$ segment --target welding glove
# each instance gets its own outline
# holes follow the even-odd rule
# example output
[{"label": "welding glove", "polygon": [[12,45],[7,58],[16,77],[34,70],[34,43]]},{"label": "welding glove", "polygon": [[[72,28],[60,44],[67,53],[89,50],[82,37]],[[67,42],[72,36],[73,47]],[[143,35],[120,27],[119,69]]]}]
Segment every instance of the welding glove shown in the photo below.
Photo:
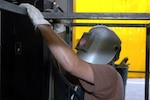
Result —
[{"label": "welding glove", "polygon": [[35,7],[34,6],[27,3],[23,3],[18,6],[23,7],[25,7],[27,10],[28,15],[32,22],[35,27],[36,30],[37,26],[37,25],[42,24],[52,25],[48,22],[48,21],[44,19],[44,17],[40,11],[40,10]]},{"label": "welding glove", "polygon": [[55,33],[57,33],[58,34],[66,31],[66,26],[65,28],[64,24],[60,23],[56,23],[55,25],[54,23],[54,29],[53,29]]}]

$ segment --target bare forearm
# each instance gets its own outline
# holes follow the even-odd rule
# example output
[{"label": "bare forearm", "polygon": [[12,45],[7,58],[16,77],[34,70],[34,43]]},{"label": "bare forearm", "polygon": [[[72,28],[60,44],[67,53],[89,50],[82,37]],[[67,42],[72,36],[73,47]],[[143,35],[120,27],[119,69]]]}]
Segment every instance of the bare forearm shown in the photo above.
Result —
[{"label": "bare forearm", "polygon": [[57,60],[65,69],[66,70],[70,72],[72,70],[72,66],[75,66],[75,64],[78,64],[74,62],[78,60],[78,59],[75,54],[65,42],[58,36],[57,37],[57,33],[56,35],[53,30],[52,31],[48,25],[38,25],[39,30],[41,31],[42,35],[46,42],[50,50],[54,56]]},{"label": "bare forearm", "polygon": [[91,83],[95,82],[94,81],[93,73],[91,68],[88,63],[86,63],[78,58],[77,56],[72,50],[60,37],[55,34],[53,30],[51,30],[49,26],[45,25],[38,25],[38,27],[41,32],[43,36],[43,37],[47,43],[48,46],[50,50],[58,62],[62,65],[65,70],[69,72],[73,75],[79,78],[87,81]]}]

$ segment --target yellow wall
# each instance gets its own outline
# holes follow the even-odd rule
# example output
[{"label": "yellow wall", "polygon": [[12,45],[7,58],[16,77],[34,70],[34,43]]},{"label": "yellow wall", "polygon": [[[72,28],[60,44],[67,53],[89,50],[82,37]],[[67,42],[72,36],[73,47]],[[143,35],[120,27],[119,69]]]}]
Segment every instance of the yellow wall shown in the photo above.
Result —
[{"label": "yellow wall", "polygon": [[[111,28],[116,32],[122,41],[122,49],[120,59],[117,63],[121,63],[120,62],[124,57],[128,57],[129,58],[128,63],[130,64],[129,66],[129,70],[144,71],[145,69],[145,59],[146,41],[146,29],[144,28],[134,27],[136,28],[126,27],[109,27]],[[149,6],[150,4],[150,0],[108,0],[74,0],[74,12],[107,12],[111,13],[113,12],[117,13],[121,12],[126,13],[146,13],[150,12]],[[135,21],[123,20],[76,20],[73,22],[86,23],[128,23],[149,23],[149,21],[141,21],[133,20]],[[88,32],[88,30],[92,27],[74,27],[73,30],[73,50],[74,49],[83,32]],[[128,77],[144,77],[144,74],[136,73],[130,73],[129,72]]]}]

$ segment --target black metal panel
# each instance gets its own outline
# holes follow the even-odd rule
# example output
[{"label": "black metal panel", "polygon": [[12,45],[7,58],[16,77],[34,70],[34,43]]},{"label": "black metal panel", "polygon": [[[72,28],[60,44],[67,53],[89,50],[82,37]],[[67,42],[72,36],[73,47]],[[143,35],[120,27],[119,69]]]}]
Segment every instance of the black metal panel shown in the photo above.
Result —
[{"label": "black metal panel", "polygon": [[1,57],[2,63],[1,68],[2,66],[2,100],[47,100],[48,98],[48,93],[49,63],[49,56],[48,48],[43,45],[44,43],[42,37],[40,33],[35,34],[33,25],[31,23],[30,19],[26,16],[24,16],[8,12],[2,12],[2,53]]},{"label": "black metal panel", "polygon": [[[13,49],[13,43],[14,43],[13,33],[12,32],[13,32],[13,27],[9,27],[10,25],[13,25],[13,22],[12,22],[13,20],[7,19],[8,22],[6,22],[7,24],[4,24],[4,20],[6,20],[6,19],[4,19],[4,16],[2,16],[2,22],[1,23],[2,23],[2,39],[1,40],[2,41],[2,51],[1,51],[2,54],[1,57],[2,58],[1,61],[3,62],[1,63],[2,71],[1,71],[2,72],[1,75],[2,75],[2,80],[1,80],[1,83],[2,83],[2,100],[5,100],[8,99],[9,100],[8,98],[11,98],[11,96],[10,95],[12,95],[11,92],[13,93],[12,91],[9,93],[7,92],[9,88],[10,88],[10,90],[13,90],[11,89],[12,86],[11,87],[9,87],[12,82],[10,82],[12,80],[12,76],[13,76],[13,66],[14,64],[13,64],[13,61],[14,61],[14,55],[13,55],[14,54],[13,51],[14,49]],[[8,97],[4,99],[3,97],[4,97],[4,94],[8,94],[10,97]],[[8,22],[12,24],[8,24]],[[10,14],[7,15],[10,16]],[[7,33],[5,32],[7,30]],[[6,83],[7,83],[7,86],[6,86]],[[5,29],[3,29],[5,27]],[[5,66],[4,68],[3,66]],[[4,25],[6,25],[4,26]],[[8,27],[7,26],[8,25]],[[9,28],[7,29],[7,28]],[[4,33],[6,33],[4,34]],[[8,35],[8,34],[10,34]],[[10,67],[8,68],[8,67]],[[6,15],[5,16],[6,16]],[[4,25],[3,24],[4,24]],[[7,58],[8,57],[8,58]],[[7,65],[6,64],[7,64]],[[5,96],[6,96],[6,95]]]}]

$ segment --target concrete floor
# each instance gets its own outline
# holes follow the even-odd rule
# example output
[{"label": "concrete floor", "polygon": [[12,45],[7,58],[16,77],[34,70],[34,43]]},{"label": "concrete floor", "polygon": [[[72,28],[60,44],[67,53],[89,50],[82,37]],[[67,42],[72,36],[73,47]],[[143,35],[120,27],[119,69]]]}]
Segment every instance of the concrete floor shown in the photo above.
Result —
[{"label": "concrete floor", "polygon": [[[128,78],[127,81],[126,89],[125,100],[145,100],[145,97],[144,99],[145,95],[145,79],[143,78]],[[150,93],[149,91],[149,96],[150,94]],[[150,89],[149,87],[149,89],[150,92]],[[149,85],[150,86],[150,82]]]}]

